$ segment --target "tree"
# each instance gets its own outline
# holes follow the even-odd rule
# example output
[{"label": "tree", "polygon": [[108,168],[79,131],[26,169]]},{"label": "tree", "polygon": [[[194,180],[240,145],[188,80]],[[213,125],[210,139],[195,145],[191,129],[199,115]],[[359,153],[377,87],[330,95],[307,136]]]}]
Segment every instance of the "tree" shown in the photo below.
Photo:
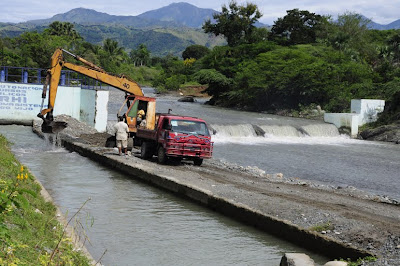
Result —
[{"label": "tree", "polygon": [[330,31],[327,38],[328,44],[356,60],[361,61],[365,60],[369,62],[373,61],[378,55],[375,47],[370,39],[368,31],[368,24],[371,22],[360,14],[347,12],[346,13],[339,15],[337,21],[332,23]]},{"label": "tree", "polygon": [[141,65],[139,66],[148,65],[150,62],[150,52],[145,44],[140,44],[138,48],[139,49],[133,50],[130,53],[130,57],[134,64],[136,66]]},{"label": "tree", "polygon": [[117,41],[108,38],[104,40],[102,52],[100,54],[100,60],[102,67],[108,71],[116,73],[117,71],[118,73],[118,67],[127,59],[127,55],[125,52],[123,47],[120,47]]},{"label": "tree", "polygon": [[400,32],[398,32],[398,33],[391,36],[387,41],[388,46],[388,50],[393,54],[393,58],[396,63],[398,63],[400,60]]},{"label": "tree", "polygon": [[210,19],[206,21],[202,27],[205,33],[212,33],[216,35],[223,35],[226,39],[229,46],[235,46],[244,43],[251,43],[251,37],[253,36],[253,32],[255,28],[254,24],[262,15],[258,8],[255,4],[247,3],[246,6],[238,5],[235,1],[231,1],[228,8],[225,4],[222,7],[222,12],[214,14],[213,17],[217,22],[213,24]]},{"label": "tree", "polygon": [[270,39],[286,45],[316,43],[317,33],[321,28],[323,24],[327,22],[327,18],[310,12],[297,9],[292,10],[287,10],[287,15],[282,18],[278,18],[278,19],[273,26],[270,33]]},{"label": "tree", "polygon": [[74,25],[72,24],[73,23],[56,21],[51,23],[46,31],[49,35],[62,36],[68,36],[72,39],[74,40],[77,39],[81,39],[81,37],[78,32],[74,29]]},{"label": "tree", "polygon": [[203,57],[209,53],[210,51],[207,47],[200,45],[192,45],[190,46],[189,46],[184,50],[182,54],[182,58],[186,60],[187,59],[193,58],[195,59],[199,59]]}]

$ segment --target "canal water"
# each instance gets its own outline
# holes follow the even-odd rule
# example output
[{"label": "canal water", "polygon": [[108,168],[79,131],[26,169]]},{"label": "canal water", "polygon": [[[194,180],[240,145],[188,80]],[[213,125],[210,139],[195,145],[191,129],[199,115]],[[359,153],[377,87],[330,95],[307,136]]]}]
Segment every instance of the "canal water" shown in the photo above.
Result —
[{"label": "canal water", "polygon": [[284,252],[307,252],[317,263],[324,264],[328,259],[254,229],[231,220],[200,206],[176,197],[170,193],[154,188],[106,168],[86,158],[40,139],[32,132],[30,127],[16,126],[0,126],[0,134],[4,135],[13,143],[12,149],[20,161],[28,167],[46,188],[62,211],[70,216],[74,214],[88,198],[92,199],[84,207],[79,216],[79,222],[86,226],[85,232],[88,236],[91,244],[87,244],[88,249],[95,259],[99,259],[106,250],[102,261],[104,265],[278,265]]}]

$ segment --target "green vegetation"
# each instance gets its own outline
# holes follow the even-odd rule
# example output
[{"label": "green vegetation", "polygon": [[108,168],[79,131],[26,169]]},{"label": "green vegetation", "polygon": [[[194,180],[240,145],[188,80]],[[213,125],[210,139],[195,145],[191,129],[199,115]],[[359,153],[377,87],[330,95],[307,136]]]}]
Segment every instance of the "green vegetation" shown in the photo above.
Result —
[{"label": "green vegetation", "polygon": [[[211,97],[210,104],[246,110],[276,113],[299,113],[305,110],[313,110],[317,105],[327,112],[338,112],[349,111],[351,99],[362,98],[382,99],[393,105],[382,117],[379,123],[389,123],[399,119],[398,101],[400,90],[400,30],[369,30],[367,26],[370,21],[365,19],[361,15],[349,12],[340,15],[336,20],[304,10],[292,9],[283,17],[278,19],[272,27],[270,32],[265,28],[258,28],[254,26],[261,14],[256,5],[252,4],[239,5],[235,1],[231,1],[228,6],[223,5],[221,13],[214,15],[215,22],[205,21],[203,28],[209,40],[218,40],[219,46],[212,47],[206,39],[201,39],[198,30],[163,28],[156,29],[151,32],[140,29],[129,29],[125,26],[109,25],[86,25],[94,30],[83,29],[82,25],[58,22],[54,22],[40,32],[25,32],[17,37],[0,39],[1,58],[4,65],[48,68],[49,59],[56,47],[62,47],[100,66],[111,73],[124,74],[140,83],[156,87],[159,91],[178,90],[187,84],[204,86]],[[154,44],[163,42],[163,57],[154,56]],[[186,39],[171,46],[171,38]],[[196,36],[197,44],[184,37],[188,35]],[[224,37],[228,45],[223,45],[216,36]],[[121,44],[116,40],[123,36]],[[178,55],[171,51],[183,51]],[[113,33],[105,35],[98,32]],[[94,34],[89,39],[87,34]]]},{"label": "green vegetation", "polygon": [[[176,89],[186,82],[196,82],[207,86],[207,92],[211,97],[210,104],[253,111],[289,113],[297,113],[319,106],[324,110],[330,112],[344,112],[349,111],[351,99],[364,98],[374,98],[386,100],[390,107],[379,123],[387,123],[400,118],[398,107],[400,87],[400,30],[389,30],[385,31],[369,30],[367,26],[370,21],[355,13],[347,12],[341,15],[334,21],[328,16],[323,16],[303,10],[294,9],[287,11],[287,15],[277,20],[268,34],[261,29],[255,29],[254,24],[260,16],[257,6],[250,4],[241,6],[232,0],[228,7],[224,5],[221,13],[214,15],[215,22],[207,21],[203,27],[205,32],[224,36],[228,45],[215,47],[204,55],[198,58],[187,54],[193,54],[193,46],[188,47],[182,56],[185,60],[182,64],[177,58],[173,64],[162,65],[163,69],[154,86],[161,86],[165,89]],[[184,63],[190,58],[196,58],[189,64]]]},{"label": "green vegetation", "polygon": [[356,261],[351,261],[350,259],[344,260],[345,259],[339,260],[349,263],[346,265],[351,266],[360,266],[365,265],[365,262],[374,262],[378,259],[377,258],[372,256],[368,256],[366,257],[357,259]]},{"label": "green vegetation", "polygon": [[44,200],[40,194],[40,186],[35,182],[34,178],[26,168],[17,161],[9,149],[9,142],[0,134],[0,265],[89,265],[89,261],[82,253],[75,251],[71,242],[64,234],[64,228],[55,218],[55,206],[51,203]]},{"label": "green vegetation", "polygon": [[309,230],[317,232],[327,231],[329,230],[333,230],[334,228],[334,226],[330,223],[332,222],[325,222],[327,223],[323,223],[315,225],[309,228]]},{"label": "green vegetation", "polygon": [[[1,65],[40,68],[49,69],[49,61],[56,48],[60,47],[70,51],[75,54],[80,56],[93,63],[100,66],[107,71],[116,74],[123,74],[138,82],[143,85],[149,85],[160,70],[156,67],[163,59],[160,58],[153,61],[150,53],[145,44],[138,45],[137,49],[132,49],[129,54],[117,41],[109,38],[105,39],[101,46],[86,42],[75,29],[73,24],[66,22],[60,22],[56,21],[51,24],[42,32],[25,32],[19,36],[14,38],[6,38],[0,39],[0,55]],[[66,59],[69,61],[75,60],[71,57]]]},{"label": "green vegetation", "polygon": [[262,15],[261,13],[256,5],[251,3],[247,3],[246,6],[242,6],[238,5],[235,1],[231,1],[228,7],[225,5],[222,6],[222,12],[214,14],[213,17],[218,23],[212,23],[210,19],[205,22],[202,28],[204,29],[205,33],[212,33],[216,35],[223,35],[226,39],[229,46],[233,46],[244,43],[250,43],[254,41],[254,32],[258,31],[254,24]]}]

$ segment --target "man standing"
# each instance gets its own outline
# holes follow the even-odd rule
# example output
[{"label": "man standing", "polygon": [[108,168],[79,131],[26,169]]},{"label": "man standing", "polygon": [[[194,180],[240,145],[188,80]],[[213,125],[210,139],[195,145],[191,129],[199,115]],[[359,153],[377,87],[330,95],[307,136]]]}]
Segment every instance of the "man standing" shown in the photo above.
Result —
[{"label": "man standing", "polygon": [[116,134],[116,142],[119,152],[120,157],[122,154],[122,147],[124,150],[124,154],[127,155],[127,142],[129,129],[127,124],[123,121],[123,117],[121,116],[119,116],[118,120],[120,121],[114,125],[114,131]]}]

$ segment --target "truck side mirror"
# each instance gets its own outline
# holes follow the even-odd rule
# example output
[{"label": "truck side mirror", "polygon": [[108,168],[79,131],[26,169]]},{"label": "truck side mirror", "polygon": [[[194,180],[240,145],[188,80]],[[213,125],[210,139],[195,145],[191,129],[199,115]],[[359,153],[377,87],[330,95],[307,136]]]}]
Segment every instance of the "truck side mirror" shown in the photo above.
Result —
[{"label": "truck side mirror", "polygon": [[165,129],[168,130],[172,130],[172,126],[173,125],[169,124],[167,125],[166,125]]}]

